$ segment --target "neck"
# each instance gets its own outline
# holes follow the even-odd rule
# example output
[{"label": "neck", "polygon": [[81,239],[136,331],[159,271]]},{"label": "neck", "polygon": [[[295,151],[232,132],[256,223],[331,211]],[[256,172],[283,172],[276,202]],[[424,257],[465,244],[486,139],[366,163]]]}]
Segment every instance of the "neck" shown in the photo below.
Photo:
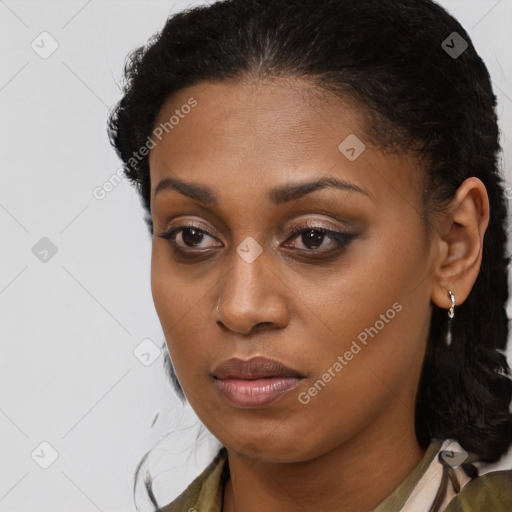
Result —
[{"label": "neck", "polygon": [[230,477],[226,485],[224,496],[223,512],[260,512],[264,510],[286,512],[316,512],[320,510],[342,510],[346,512],[357,512],[374,509],[399,485],[420,461],[425,452],[418,444],[414,430],[413,412],[405,407],[400,401],[396,401],[396,410],[386,409],[379,421],[374,422],[365,430],[329,451],[309,460],[293,463],[269,463],[261,461],[252,466],[228,450]]}]

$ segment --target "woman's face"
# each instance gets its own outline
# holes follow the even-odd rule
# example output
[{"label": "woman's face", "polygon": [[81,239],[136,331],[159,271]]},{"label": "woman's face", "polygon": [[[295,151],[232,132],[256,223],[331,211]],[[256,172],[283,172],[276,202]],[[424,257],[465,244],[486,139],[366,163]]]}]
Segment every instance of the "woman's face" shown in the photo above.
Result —
[{"label": "woman's face", "polygon": [[[187,399],[203,423],[226,447],[240,454],[277,462],[304,461],[362,435],[377,437],[406,424],[413,430],[414,402],[430,321],[433,252],[423,229],[420,206],[422,183],[420,166],[412,156],[383,154],[366,139],[363,121],[356,109],[336,98],[317,96],[304,81],[268,81],[202,83],[181,91],[165,103],[157,118],[150,155],[151,200],[154,229],[151,276],[152,294],[176,372]],[[271,363],[249,366],[222,363],[232,358],[244,361],[257,357],[271,358],[292,370],[284,373]],[[157,236],[177,229],[169,239]]]}]

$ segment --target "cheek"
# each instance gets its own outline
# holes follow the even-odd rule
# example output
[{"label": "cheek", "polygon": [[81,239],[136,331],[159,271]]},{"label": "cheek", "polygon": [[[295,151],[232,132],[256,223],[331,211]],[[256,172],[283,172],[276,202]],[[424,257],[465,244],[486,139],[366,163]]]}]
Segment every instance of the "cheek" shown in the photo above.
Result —
[{"label": "cheek", "polygon": [[[152,246],[151,265],[151,291],[155,308],[163,328],[165,332],[172,329],[177,323],[184,320],[189,312],[193,309],[195,304],[201,299],[195,295],[202,292],[192,283],[188,283],[186,277],[186,269],[180,268],[175,264],[169,254],[169,250],[165,241],[154,241]],[[205,296],[205,289],[203,286],[202,295]]]},{"label": "cheek", "polygon": [[[336,327],[340,333],[338,338],[322,339],[322,350],[308,348],[311,357],[313,368],[298,398],[294,425],[297,437],[310,439],[310,444],[303,450],[326,451],[341,440],[348,439],[355,435],[388,409],[409,408],[415,388],[415,381],[422,363],[424,332],[410,325],[415,324],[414,313],[397,301],[385,307],[367,310],[364,315],[343,317]],[[387,321],[380,320],[381,313]]]},{"label": "cheek", "polygon": [[167,267],[161,254],[162,251],[155,248],[155,243],[153,243],[151,265],[151,289],[154,305],[162,327],[165,333],[175,322],[175,318],[180,312],[176,310],[180,303],[179,298],[180,288],[175,281],[175,275],[169,272]]},{"label": "cheek", "polygon": [[[430,320],[430,302],[427,281],[421,282],[427,272],[428,260],[420,239],[412,231],[407,237],[403,232],[400,241],[396,241],[397,233],[390,231],[387,235],[373,236],[371,243],[363,243],[346,262],[346,268],[319,281],[308,282],[302,293],[293,295],[300,298],[297,303],[306,305],[298,315],[303,321],[302,327],[306,333],[304,349],[310,356],[311,372],[308,384],[311,390],[303,400],[311,399],[311,406],[319,409],[342,407],[353,416],[343,420],[348,425],[381,407],[390,400],[395,400],[414,386],[414,379],[421,366]],[[333,417],[335,422],[342,419]],[[316,342],[307,342],[307,338]]]},{"label": "cheek", "polygon": [[213,321],[207,317],[211,309],[210,300],[213,295],[207,291],[213,288],[203,279],[188,279],[185,271],[177,269],[170,259],[165,248],[155,247],[156,241],[152,248],[151,271],[151,288],[153,300],[172,360],[178,377],[185,387],[189,374],[196,373],[201,369],[204,373],[201,362],[206,360],[211,350],[212,344],[205,329]]}]

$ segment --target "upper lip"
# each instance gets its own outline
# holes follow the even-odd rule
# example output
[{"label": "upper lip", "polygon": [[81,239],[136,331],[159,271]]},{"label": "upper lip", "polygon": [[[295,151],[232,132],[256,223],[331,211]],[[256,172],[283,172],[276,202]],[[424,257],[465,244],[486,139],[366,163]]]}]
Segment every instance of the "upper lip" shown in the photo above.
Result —
[{"label": "upper lip", "polygon": [[292,377],[299,378],[304,377],[299,372],[290,368],[275,360],[263,357],[255,357],[248,360],[242,360],[238,358],[232,358],[225,361],[218,365],[212,373],[218,379],[253,379],[275,377]]}]

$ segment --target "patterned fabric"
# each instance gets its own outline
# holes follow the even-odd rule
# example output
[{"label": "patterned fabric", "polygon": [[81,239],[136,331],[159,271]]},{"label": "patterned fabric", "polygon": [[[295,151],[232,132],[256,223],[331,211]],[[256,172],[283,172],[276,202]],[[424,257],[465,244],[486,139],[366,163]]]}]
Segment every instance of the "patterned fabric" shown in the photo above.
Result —
[{"label": "patterned fabric", "polygon": [[[471,473],[472,466],[468,468],[468,461],[473,460],[456,441],[450,440],[443,441],[435,439],[431,443],[421,461],[392,493],[379,504],[372,512],[512,512],[512,470],[489,472],[473,478],[469,477],[464,467]],[[226,449],[222,448],[206,469],[190,484],[186,490],[171,503],[161,508],[157,512],[222,512],[222,506],[224,489],[229,477],[229,469]]]}]

